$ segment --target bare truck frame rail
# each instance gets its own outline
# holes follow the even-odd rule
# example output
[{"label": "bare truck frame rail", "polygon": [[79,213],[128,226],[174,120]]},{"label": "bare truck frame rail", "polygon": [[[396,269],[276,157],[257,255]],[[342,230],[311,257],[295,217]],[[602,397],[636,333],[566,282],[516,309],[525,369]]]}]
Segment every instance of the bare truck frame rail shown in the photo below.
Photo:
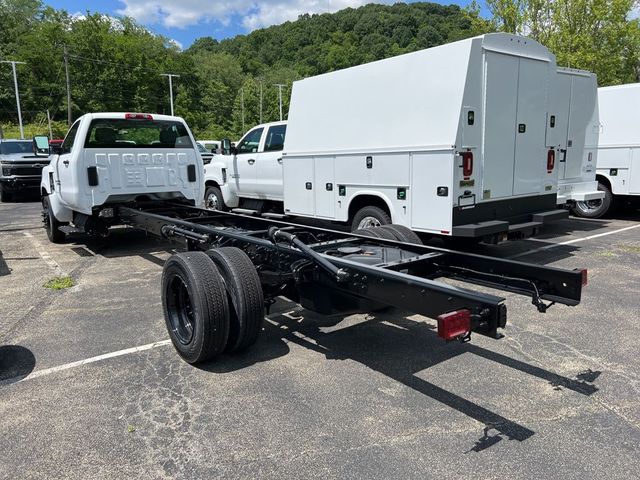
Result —
[{"label": "bare truck frame rail", "polygon": [[324,314],[340,314],[371,311],[388,305],[438,319],[438,335],[444,339],[468,341],[472,332],[499,339],[508,319],[505,298],[464,288],[441,279],[450,279],[529,296],[539,312],[545,312],[554,302],[572,306],[579,304],[582,288],[586,283],[586,270],[566,270],[421,245],[418,238],[403,226],[390,226],[350,233],[169,203],[151,203],[116,207],[115,215],[124,223],[165,238],[181,240],[186,244],[187,252],[174,255],[165,263],[162,282],[163,307],[170,336],[179,354],[190,363],[208,360],[225,351],[230,352],[252,344],[260,331],[265,312],[278,296],[284,296],[311,310]]}]

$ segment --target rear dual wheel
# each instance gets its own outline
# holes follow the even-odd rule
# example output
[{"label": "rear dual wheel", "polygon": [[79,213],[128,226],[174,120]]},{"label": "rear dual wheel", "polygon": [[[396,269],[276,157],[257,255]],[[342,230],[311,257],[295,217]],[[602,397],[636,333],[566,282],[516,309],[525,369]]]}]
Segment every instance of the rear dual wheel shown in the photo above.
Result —
[{"label": "rear dual wheel", "polygon": [[409,243],[422,245],[423,243],[416,233],[407,227],[397,224],[389,224],[371,228],[359,229],[354,231],[353,233],[376,238],[399,241],[405,243]]},{"label": "rear dual wheel", "polygon": [[224,352],[233,352],[253,344],[256,340],[262,325],[264,304],[261,286],[256,270],[244,252],[234,247],[228,247],[206,252],[188,252],[172,255],[164,266],[162,280],[162,294],[165,322],[173,345],[184,360],[192,364],[203,362],[214,358]]}]

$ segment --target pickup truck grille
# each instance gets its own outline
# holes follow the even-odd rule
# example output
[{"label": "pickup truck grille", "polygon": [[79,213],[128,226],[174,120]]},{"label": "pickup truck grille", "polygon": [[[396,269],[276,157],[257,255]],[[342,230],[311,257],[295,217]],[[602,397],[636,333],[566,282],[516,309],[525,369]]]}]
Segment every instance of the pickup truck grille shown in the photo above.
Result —
[{"label": "pickup truck grille", "polygon": [[2,174],[6,176],[37,176],[41,175],[42,168],[47,164],[41,163],[36,166],[28,164],[26,165],[15,165],[7,166],[6,164],[2,166]]}]

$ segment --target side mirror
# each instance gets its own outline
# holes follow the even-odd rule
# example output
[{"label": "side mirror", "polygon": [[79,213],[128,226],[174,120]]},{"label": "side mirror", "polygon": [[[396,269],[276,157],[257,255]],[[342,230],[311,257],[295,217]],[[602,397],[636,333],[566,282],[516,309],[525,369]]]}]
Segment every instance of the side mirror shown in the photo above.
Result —
[{"label": "side mirror", "polygon": [[40,154],[49,155],[50,151],[49,140],[47,136],[33,136],[33,149],[35,154],[38,155]]},{"label": "side mirror", "polygon": [[231,141],[227,138],[226,138],[222,140],[221,145],[222,154],[225,155],[233,155],[237,154],[237,149],[232,145]]}]

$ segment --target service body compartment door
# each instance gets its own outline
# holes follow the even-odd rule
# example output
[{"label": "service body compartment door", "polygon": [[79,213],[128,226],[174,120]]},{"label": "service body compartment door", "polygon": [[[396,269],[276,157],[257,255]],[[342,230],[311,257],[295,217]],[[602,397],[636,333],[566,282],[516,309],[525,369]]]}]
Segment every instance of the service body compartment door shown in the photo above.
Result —
[{"label": "service body compartment door", "polygon": [[335,172],[334,168],[335,157],[324,156],[314,157],[315,179],[315,184],[314,188],[315,196],[315,216],[330,219],[335,218],[336,191],[335,178]]},{"label": "service body compartment door", "polygon": [[283,163],[284,205],[285,213],[306,216],[313,216],[315,212],[315,199],[314,192],[317,187],[314,181],[314,158],[310,156],[304,156],[294,157],[283,156]]},{"label": "service body compartment door", "polygon": [[558,179],[565,179],[565,168],[567,152],[567,139],[570,113],[571,93],[571,76],[562,74],[556,75],[556,82],[550,95],[549,116],[547,120],[546,132],[546,144],[548,148],[558,148],[561,150],[556,157],[556,163],[558,171]]},{"label": "service body compartment door", "polygon": [[[454,161],[455,155],[451,152],[412,153],[411,160],[412,165],[411,172],[411,229],[449,234],[451,230],[452,220],[453,175]],[[441,191],[438,196],[438,187],[445,189]]]},{"label": "service body compartment door", "polygon": [[518,94],[516,132],[515,162],[513,184],[513,195],[519,195],[536,193],[544,191],[543,183],[546,177],[546,164],[547,154],[545,146],[545,127],[547,100],[547,87],[549,71],[549,66],[547,62],[523,58],[519,58]]},{"label": "service body compartment door", "polygon": [[516,117],[518,82],[518,57],[491,52],[485,52],[485,95],[484,128],[482,199],[495,199],[511,196],[513,192],[514,158],[516,127]]}]

